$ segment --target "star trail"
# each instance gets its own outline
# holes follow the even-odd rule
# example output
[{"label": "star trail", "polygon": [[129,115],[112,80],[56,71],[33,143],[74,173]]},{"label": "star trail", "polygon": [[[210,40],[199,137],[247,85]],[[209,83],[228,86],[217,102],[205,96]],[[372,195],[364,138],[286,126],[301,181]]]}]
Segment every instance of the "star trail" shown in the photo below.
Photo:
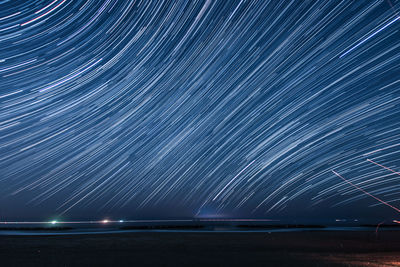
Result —
[{"label": "star trail", "polygon": [[201,218],[217,216],[253,218],[354,216],[399,218],[400,194],[400,2],[396,0],[361,1],[218,1],[144,1],[96,0],[4,1],[0,2],[0,218],[74,218],[99,217],[116,214],[121,218],[182,216]]}]

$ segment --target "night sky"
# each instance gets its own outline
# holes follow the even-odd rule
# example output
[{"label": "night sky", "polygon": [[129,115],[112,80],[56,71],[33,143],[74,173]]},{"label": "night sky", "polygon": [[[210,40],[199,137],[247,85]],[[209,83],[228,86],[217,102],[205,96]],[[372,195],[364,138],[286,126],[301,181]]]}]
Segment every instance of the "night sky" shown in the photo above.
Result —
[{"label": "night sky", "polygon": [[[233,1],[163,1],[95,0],[13,1],[1,0],[0,5],[0,219],[95,218],[170,218],[175,217],[212,218],[305,218],[311,220],[341,218],[400,218],[400,197],[400,14],[400,0],[361,1]],[[385,201],[386,205],[364,192]]]}]

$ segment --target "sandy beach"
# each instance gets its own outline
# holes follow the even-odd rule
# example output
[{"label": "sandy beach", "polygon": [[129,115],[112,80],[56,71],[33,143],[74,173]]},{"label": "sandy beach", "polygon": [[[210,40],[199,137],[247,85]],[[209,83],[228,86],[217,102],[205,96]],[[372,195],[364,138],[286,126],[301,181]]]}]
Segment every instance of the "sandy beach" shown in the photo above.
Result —
[{"label": "sandy beach", "polygon": [[236,233],[222,232],[209,233],[197,232],[148,232],[57,236],[0,236],[0,256],[1,266],[400,266],[400,231],[380,231],[377,236],[374,232],[352,231],[313,231],[270,233],[266,232],[254,233],[241,232]]}]

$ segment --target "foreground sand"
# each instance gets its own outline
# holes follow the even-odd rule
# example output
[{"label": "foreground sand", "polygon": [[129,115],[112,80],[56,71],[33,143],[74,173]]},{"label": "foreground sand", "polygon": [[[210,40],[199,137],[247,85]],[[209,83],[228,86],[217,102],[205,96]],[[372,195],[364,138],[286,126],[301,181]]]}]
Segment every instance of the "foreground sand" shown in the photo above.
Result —
[{"label": "foreground sand", "polygon": [[387,231],[381,232],[377,235],[373,232],[334,232],[315,231],[311,232],[257,233],[227,233],[221,232],[211,233],[147,232],[112,234],[56,236],[0,236],[0,266],[7,266],[400,266],[400,231]]}]

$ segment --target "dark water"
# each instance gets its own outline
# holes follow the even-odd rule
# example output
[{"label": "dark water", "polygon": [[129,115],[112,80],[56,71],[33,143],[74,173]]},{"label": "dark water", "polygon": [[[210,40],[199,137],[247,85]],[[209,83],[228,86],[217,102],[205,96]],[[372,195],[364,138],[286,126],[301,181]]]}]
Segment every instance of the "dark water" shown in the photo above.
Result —
[{"label": "dark water", "polygon": [[[231,233],[267,233],[290,232],[324,231],[352,231],[375,232],[377,231],[377,227],[362,226],[354,227],[332,226],[322,228],[320,227],[282,228],[245,228],[226,226],[218,226],[214,227],[208,226],[207,227],[197,228],[182,228],[178,229],[168,228],[156,228],[134,229],[123,229],[116,227],[84,227],[69,229],[60,229],[60,230],[48,228],[31,230],[26,227],[22,230],[17,228],[13,229],[9,228],[0,230],[0,236],[18,235],[19,236],[39,236],[46,235],[44,236],[59,235],[76,235],[105,234],[124,233],[147,232],[159,232],[182,233],[197,233],[195,232],[210,233],[224,232]],[[399,227],[385,227],[378,229],[379,232],[384,231],[400,231]]]}]

